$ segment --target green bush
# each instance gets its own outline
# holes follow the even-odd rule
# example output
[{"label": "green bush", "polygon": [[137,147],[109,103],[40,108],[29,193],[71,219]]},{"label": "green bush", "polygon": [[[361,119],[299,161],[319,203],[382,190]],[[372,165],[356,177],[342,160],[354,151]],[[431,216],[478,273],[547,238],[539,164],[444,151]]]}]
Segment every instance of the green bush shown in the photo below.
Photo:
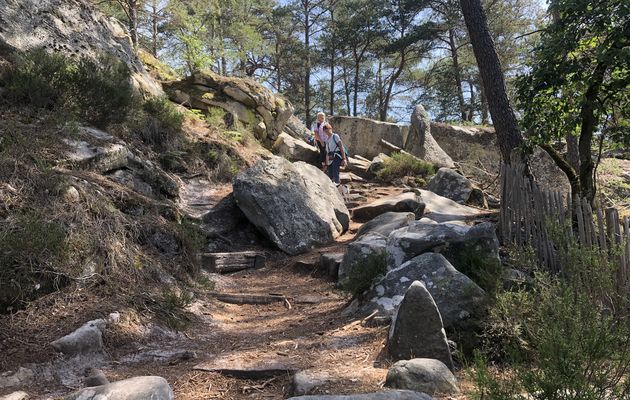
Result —
[{"label": "green bush", "polygon": [[69,117],[103,128],[112,123],[120,123],[126,119],[128,110],[134,99],[129,70],[125,64],[111,57],[103,57],[97,61],[85,57],[76,59],[56,53],[50,54],[41,50],[23,55],[17,60],[16,64],[6,76],[4,82],[6,98],[13,103],[47,109],[65,114]]},{"label": "green bush", "polygon": [[[630,303],[625,292],[620,294],[615,288],[616,274],[611,265],[596,251],[570,244],[561,254],[563,273],[555,276],[544,273],[536,273],[531,290],[499,293],[495,304],[490,311],[485,341],[488,345],[484,357],[478,357],[476,377],[478,399],[514,399],[595,400],[630,399],[630,382],[627,378],[630,362]],[[500,355],[510,366],[512,373],[499,375],[489,373],[484,358]]]},{"label": "green bush", "polygon": [[0,224],[0,307],[4,308],[17,302],[29,299],[35,292],[44,293],[52,291],[60,282],[61,277],[52,273],[56,264],[63,261],[65,250],[66,232],[63,226],[55,222],[48,221],[41,216],[32,213],[17,216],[15,220]]},{"label": "green bush", "polygon": [[341,288],[356,296],[360,295],[364,292],[369,289],[376,278],[386,274],[388,266],[388,254],[384,251],[369,254],[368,256],[357,261],[350,267],[347,281]]},{"label": "green bush", "polygon": [[153,97],[145,101],[143,105],[143,110],[146,114],[146,118],[143,122],[140,132],[140,136],[145,143],[162,148],[166,148],[172,145],[181,138],[181,132],[184,119],[184,114],[180,112],[168,98],[162,97]]},{"label": "green bush", "polygon": [[435,173],[434,167],[431,163],[421,160],[407,153],[393,153],[390,158],[385,160],[381,169],[377,173],[377,178],[383,181],[390,182],[395,179],[407,176],[426,177]]}]

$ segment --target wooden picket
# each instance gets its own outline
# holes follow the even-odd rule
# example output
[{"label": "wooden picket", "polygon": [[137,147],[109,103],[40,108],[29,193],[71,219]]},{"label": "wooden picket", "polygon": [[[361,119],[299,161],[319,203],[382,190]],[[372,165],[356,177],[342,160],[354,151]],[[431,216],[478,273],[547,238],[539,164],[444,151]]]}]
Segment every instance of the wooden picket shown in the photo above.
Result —
[{"label": "wooden picket", "polygon": [[[518,165],[503,165],[501,169],[501,189],[502,197],[499,221],[501,239],[504,244],[512,244],[520,247],[528,245],[533,248],[539,261],[551,271],[560,273],[561,263],[559,257],[560,244],[553,241],[561,231],[566,237],[558,242],[563,243],[573,240],[583,247],[597,248],[604,257],[618,265],[618,287],[628,289],[630,277],[630,221],[628,217],[620,218],[618,210],[613,208],[592,210],[590,203],[585,199],[573,198],[570,193],[563,194],[557,191],[543,190],[524,175],[524,166]],[[554,236],[550,231],[553,226],[562,228]]]}]

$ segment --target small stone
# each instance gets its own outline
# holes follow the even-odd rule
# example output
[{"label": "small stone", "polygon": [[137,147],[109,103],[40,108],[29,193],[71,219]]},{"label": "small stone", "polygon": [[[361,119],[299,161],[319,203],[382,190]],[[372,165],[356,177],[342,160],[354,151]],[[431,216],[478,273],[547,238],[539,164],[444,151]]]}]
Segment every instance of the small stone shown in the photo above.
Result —
[{"label": "small stone", "polygon": [[69,186],[66,190],[63,196],[65,202],[70,203],[75,203],[79,202],[81,198],[80,195],[79,191],[73,186]]},{"label": "small stone", "polygon": [[70,334],[56,340],[51,343],[52,347],[56,350],[67,355],[71,355],[82,354],[101,351],[103,347],[102,332],[106,324],[106,321],[102,319],[90,321]]},{"label": "small stone", "polygon": [[84,383],[85,387],[93,387],[98,386],[105,385],[110,383],[104,373],[99,369],[93,368],[89,368],[86,375],[88,376],[84,379]]},{"label": "small stone", "polygon": [[29,383],[33,379],[34,375],[33,371],[27,368],[21,367],[14,373],[8,372],[0,375],[0,388],[13,387],[23,385]]},{"label": "small stone", "polygon": [[4,396],[0,396],[0,400],[27,400],[29,397],[28,393],[22,391],[18,391]]},{"label": "small stone", "polygon": [[426,393],[430,395],[438,394],[443,395],[453,395],[459,393],[456,379],[452,373],[445,364],[435,359],[420,358],[416,359],[399,361],[390,368],[388,372],[385,385],[390,388],[399,389],[412,390]]}]

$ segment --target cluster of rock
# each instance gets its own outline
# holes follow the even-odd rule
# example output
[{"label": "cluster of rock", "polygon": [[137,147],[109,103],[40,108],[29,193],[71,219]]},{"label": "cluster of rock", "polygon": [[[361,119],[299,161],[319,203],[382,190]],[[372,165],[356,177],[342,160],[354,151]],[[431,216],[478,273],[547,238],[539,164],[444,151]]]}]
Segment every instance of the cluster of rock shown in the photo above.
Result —
[{"label": "cluster of rock", "polygon": [[[88,322],[74,331],[50,343],[55,350],[63,355],[61,359],[50,364],[33,365],[31,369],[22,367],[13,374],[0,376],[0,389],[27,385],[33,382],[35,378],[35,374],[39,375],[40,381],[50,375],[58,376],[64,384],[75,386],[81,381],[85,387],[62,397],[65,400],[115,399],[128,400],[174,400],[174,394],[169,384],[164,378],[157,376],[139,376],[114,382],[110,382],[102,371],[95,366],[103,364],[104,356],[103,335],[107,325],[117,323],[120,319],[120,313],[111,313],[107,319],[99,319]],[[30,398],[26,392],[19,391],[0,398],[4,400],[20,400]],[[79,376],[84,370],[85,376]]]},{"label": "cluster of rock", "polygon": [[267,139],[273,141],[283,132],[288,124],[289,131],[295,134],[299,134],[300,126],[293,115],[293,106],[285,99],[259,83],[250,79],[226,77],[207,71],[195,73],[191,76],[183,80],[165,84],[167,92],[172,100],[186,106],[207,111],[214,107],[221,109],[230,117],[227,125],[235,125],[239,123],[254,131],[260,140]]}]

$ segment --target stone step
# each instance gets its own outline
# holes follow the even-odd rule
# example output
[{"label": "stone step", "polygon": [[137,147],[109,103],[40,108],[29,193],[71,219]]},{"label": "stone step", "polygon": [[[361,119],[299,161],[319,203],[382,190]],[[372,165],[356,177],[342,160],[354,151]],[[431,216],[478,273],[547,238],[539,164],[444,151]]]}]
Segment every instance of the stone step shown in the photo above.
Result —
[{"label": "stone step", "polygon": [[264,253],[253,251],[244,251],[242,252],[210,253],[201,253],[197,254],[196,259],[201,267],[209,272],[222,273],[234,272],[246,269],[255,269],[264,267],[266,260]]}]

